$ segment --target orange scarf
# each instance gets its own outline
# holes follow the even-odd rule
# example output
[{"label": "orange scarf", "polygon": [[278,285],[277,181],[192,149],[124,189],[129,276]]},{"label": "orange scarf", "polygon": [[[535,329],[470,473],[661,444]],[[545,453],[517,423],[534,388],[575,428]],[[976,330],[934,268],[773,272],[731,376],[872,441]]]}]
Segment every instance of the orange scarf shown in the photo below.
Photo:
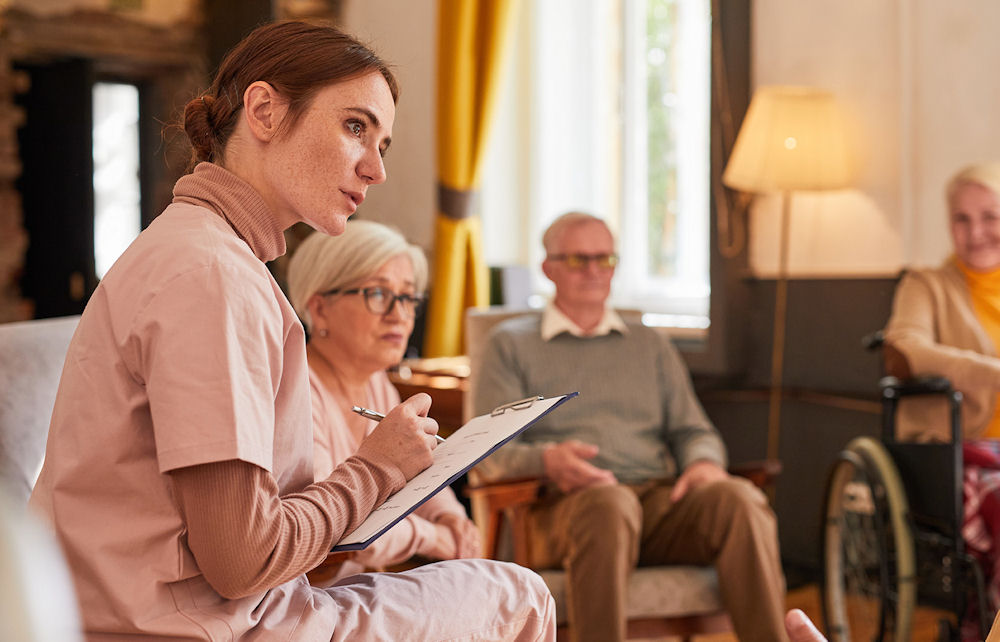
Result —
[{"label": "orange scarf", "polygon": [[[969,269],[956,257],[955,262],[963,274],[968,287],[976,316],[985,331],[993,342],[995,348],[1000,345],[1000,268],[987,272],[976,272]],[[982,436],[986,438],[1000,438],[1000,394],[998,394],[997,407],[990,422]]]}]

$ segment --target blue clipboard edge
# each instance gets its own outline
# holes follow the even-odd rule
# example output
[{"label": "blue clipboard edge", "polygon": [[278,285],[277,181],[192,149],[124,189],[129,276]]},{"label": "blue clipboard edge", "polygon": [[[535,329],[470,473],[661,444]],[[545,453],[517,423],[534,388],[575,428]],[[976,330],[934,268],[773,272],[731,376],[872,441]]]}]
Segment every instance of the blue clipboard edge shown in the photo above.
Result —
[{"label": "blue clipboard edge", "polygon": [[396,519],[365,541],[342,545],[336,545],[329,552],[343,552],[363,550],[403,519],[436,494],[453,483],[464,474],[498,449],[516,437],[567,401],[578,396],[580,392],[572,392],[561,395],[556,395],[564,397],[549,408],[490,449],[468,466],[462,469],[450,477],[438,487],[426,495],[423,499],[412,506]]}]

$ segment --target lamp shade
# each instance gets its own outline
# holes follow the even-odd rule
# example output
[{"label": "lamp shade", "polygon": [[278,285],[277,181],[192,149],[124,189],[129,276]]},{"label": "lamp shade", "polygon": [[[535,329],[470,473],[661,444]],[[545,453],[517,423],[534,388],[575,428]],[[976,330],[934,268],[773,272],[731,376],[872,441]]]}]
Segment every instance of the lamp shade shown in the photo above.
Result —
[{"label": "lamp shade", "polygon": [[753,97],[722,178],[724,185],[746,192],[760,192],[794,190],[823,190],[844,188],[851,183],[854,169],[849,147],[845,120],[831,93],[806,87],[768,86],[759,88]]}]

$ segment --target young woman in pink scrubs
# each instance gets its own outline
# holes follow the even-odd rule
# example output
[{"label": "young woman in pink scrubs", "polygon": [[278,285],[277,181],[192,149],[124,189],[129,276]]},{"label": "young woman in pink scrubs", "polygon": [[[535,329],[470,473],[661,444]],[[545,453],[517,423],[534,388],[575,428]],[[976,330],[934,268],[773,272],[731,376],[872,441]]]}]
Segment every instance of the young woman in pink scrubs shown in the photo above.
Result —
[{"label": "young woman in pink scrubs", "polygon": [[371,185],[385,181],[382,157],[389,146],[398,89],[390,71],[372,52],[336,29],[299,22],[267,24],[246,37],[224,60],[209,91],[187,104],[184,121],[198,164],[175,185],[173,202],[136,240],[104,278],[88,304],[68,353],[51,424],[45,462],[30,503],[50,521],[68,557],[88,639],[317,640],[554,639],[554,607],[540,578],[517,567],[481,560],[448,561],[401,574],[357,575],[329,589],[311,588],[303,574],[323,560],[333,544],[430,461],[437,424],[426,416],[430,399],[420,394],[397,406],[327,478],[313,482],[310,395],[303,328],[264,264],[285,252],[283,230],[302,220],[325,234],[339,235]]},{"label": "young woman in pink scrubs", "polygon": [[[315,479],[322,479],[357,450],[363,438],[378,424],[351,411],[356,404],[382,412],[399,404],[400,398],[385,372],[403,359],[427,280],[427,263],[421,249],[408,243],[398,231],[373,221],[351,220],[341,236],[312,234],[297,247],[288,265],[288,297],[310,335],[307,346],[313,415]],[[450,488],[445,488],[369,546],[345,561],[343,553],[332,554],[325,565],[308,574],[312,582],[321,584],[365,569],[397,564],[417,555],[435,559],[479,557],[479,532]]]}]

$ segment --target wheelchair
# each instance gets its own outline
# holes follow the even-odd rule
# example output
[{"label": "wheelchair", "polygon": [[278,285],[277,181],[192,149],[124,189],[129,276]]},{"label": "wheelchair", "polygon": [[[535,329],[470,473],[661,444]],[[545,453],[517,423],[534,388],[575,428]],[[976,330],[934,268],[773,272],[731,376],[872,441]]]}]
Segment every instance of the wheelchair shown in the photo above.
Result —
[{"label": "wheelchair", "polygon": [[[858,437],[839,453],[827,477],[822,530],[823,575],[821,593],[824,624],[831,642],[866,640],[910,640],[915,609],[919,604],[942,612],[937,622],[937,641],[960,642],[962,625],[973,599],[977,607],[981,641],[985,639],[993,618],[987,608],[983,573],[977,559],[966,552],[961,530],[963,519],[963,471],[961,417],[962,395],[943,377],[904,379],[888,376],[880,381],[882,412],[881,439]],[[951,443],[908,443],[896,441],[895,418],[900,399],[923,395],[939,395],[948,399]],[[882,346],[881,334],[865,338],[869,350]]]}]

